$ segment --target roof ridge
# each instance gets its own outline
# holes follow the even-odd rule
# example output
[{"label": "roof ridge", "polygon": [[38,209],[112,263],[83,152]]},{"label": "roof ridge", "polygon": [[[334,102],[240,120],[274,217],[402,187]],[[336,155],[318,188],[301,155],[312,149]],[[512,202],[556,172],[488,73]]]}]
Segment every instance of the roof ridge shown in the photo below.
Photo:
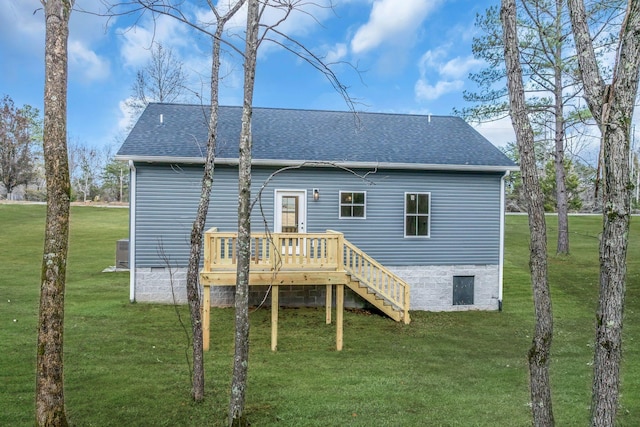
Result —
[{"label": "roof ridge", "polygon": [[[347,114],[382,115],[389,116],[437,118],[460,118],[460,116],[425,113],[427,114],[394,112],[376,111],[358,111],[342,110],[320,109],[301,108],[281,107],[269,107],[255,106],[254,104],[254,109],[264,110],[279,111],[305,112],[316,113],[334,113]],[[172,102],[150,102],[149,105],[168,106],[210,108],[211,104],[180,103]],[[220,105],[221,108],[242,108],[242,105]]]}]

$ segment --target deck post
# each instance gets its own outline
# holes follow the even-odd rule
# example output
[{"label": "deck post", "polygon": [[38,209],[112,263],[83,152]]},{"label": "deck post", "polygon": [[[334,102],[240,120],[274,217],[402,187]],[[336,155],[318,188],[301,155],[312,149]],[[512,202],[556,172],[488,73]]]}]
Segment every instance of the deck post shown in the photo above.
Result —
[{"label": "deck post", "polygon": [[344,234],[340,232],[337,241],[337,251],[336,255],[337,267],[338,271],[344,271]]},{"label": "deck post", "polygon": [[271,318],[271,351],[277,351],[278,329],[278,322],[279,300],[279,285],[272,285]]},{"label": "deck post", "polygon": [[409,324],[410,322],[409,310],[410,308],[410,295],[409,288],[405,286],[404,291],[404,313],[403,318],[404,324]]},{"label": "deck post", "polygon": [[203,284],[202,322],[203,344],[203,351],[209,351],[210,331],[210,309],[211,305],[210,294],[210,284]]},{"label": "deck post", "polygon": [[204,260],[203,267],[204,265],[203,271],[212,271],[212,254],[215,260],[215,255],[212,253],[215,249],[215,245],[211,246],[211,240],[215,237],[210,235],[216,232],[217,228],[213,227],[206,231],[204,235]]},{"label": "deck post", "polygon": [[336,287],[336,347],[337,351],[341,351],[343,346],[343,328],[344,294],[344,285],[339,283]]},{"label": "deck post", "polygon": [[331,324],[332,316],[332,285],[326,285],[326,299],[325,303],[326,309],[326,324]]}]

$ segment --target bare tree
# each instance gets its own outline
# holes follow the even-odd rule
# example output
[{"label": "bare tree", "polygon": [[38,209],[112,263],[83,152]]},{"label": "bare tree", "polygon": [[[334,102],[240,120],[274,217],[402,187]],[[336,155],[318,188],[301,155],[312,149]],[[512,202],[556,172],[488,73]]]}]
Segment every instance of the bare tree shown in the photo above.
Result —
[{"label": "bare tree", "polygon": [[592,390],[591,424],[595,426],[614,426],[618,407],[622,347],[622,336],[626,273],[626,260],[629,228],[631,187],[630,183],[629,160],[631,125],[638,85],[638,75],[640,68],[640,0],[630,0],[627,4],[626,14],[622,22],[613,73],[610,83],[605,82],[596,60],[596,55],[586,18],[585,6],[582,0],[568,0],[570,13],[579,62],[585,97],[592,115],[600,127],[602,142],[603,164],[603,231],[600,241],[600,288],[599,303],[596,315],[596,326],[593,385]]},{"label": "bare tree", "polygon": [[530,233],[530,267],[535,313],[535,332],[528,356],[530,377],[530,390],[533,420],[536,426],[554,426],[549,372],[550,352],[553,334],[553,322],[550,292],[547,275],[546,227],[544,214],[543,197],[537,174],[534,146],[534,137],[525,99],[520,59],[515,0],[502,0],[501,19],[503,28],[504,56],[506,66],[511,120],[516,133],[524,191],[527,204]]},{"label": "bare tree", "polygon": [[82,201],[85,202],[92,199],[92,193],[97,192],[103,161],[98,150],[94,148],[84,145],[68,143],[69,164],[70,180],[73,190],[82,197]]},{"label": "bare tree", "polygon": [[44,155],[47,180],[47,212],[43,255],[38,327],[36,376],[36,426],[68,426],[65,411],[63,376],[63,354],[64,302],[68,244],[70,191],[66,138],[67,92],[67,76],[69,20],[74,0],[41,0],[44,10],[46,26],[45,47],[44,135]]},{"label": "bare tree", "polygon": [[[201,22],[197,18],[193,20],[183,13],[180,7],[164,1],[148,0],[133,0],[129,2],[119,3],[109,6],[109,13],[113,15],[121,14],[116,10],[121,6],[125,6],[125,14],[150,12],[154,20],[158,14],[169,16],[209,37],[212,42],[212,59],[210,88],[211,104],[209,112],[207,146],[204,163],[200,198],[190,237],[190,252],[186,286],[192,326],[193,367],[192,374],[192,397],[197,403],[204,399],[205,376],[204,371],[203,348],[199,271],[202,252],[203,234],[209,206],[211,189],[213,185],[215,152],[217,136],[221,45],[224,44],[242,55],[242,51],[223,38],[225,26],[244,4],[244,0],[238,0],[234,3],[228,2],[225,14],[211,1],[207,2],[215,18],[215,22]],[[138,72],[137,80],[134,86],[134,109],[142,110],[150,101],[163,102],[173,102],[181,96],[184,88],[183,83],[187,76],[182,70],[182,63],[176,60],[171,51],[163,49],[161,45],[156,44],[157,48],[152,51],[152,57],[145,70]]]},{"label": "bare tree", "polygon": [[4,185],[8,199],[12,199],[12,193],[17,186],[28,184],[34,173],[32,145],[35,136],[33,128],[37,126],[39,111],[26,105],[22,108],[16,108],[13,101],[9,96],[5,95],[0,106],[0,182]]},{"label": "bare tree", "polygon": [[239,193],[238,216],[238,253],[235,302],[235,347],[229,411],[229,426],[240,426],[249,425],[244,414],[247,380],[249,348],[249,317],[248,308],[249,280],[251,249],[251,226],[250,222],[252,141],[251,126],[253,107],[253,98],[256,68],[257,53],[259,42],[258,35],[261,9],[258,0],[248,0],[244,68],[244,91],[242,121],[239,150],[239,182],[238,187]]},{"label": "bare tree", "polygon": [[190,243],[190,254],[187,275],[187,295],[191,312],[193,339],[193,379],[192,396],[196,402],[204,398],[204,378],[203,347],[199,274],[204,229],[209,206],[211,190],[213,183],[215,152],[217,138],[219,86],[221,42],[225,24],[236,14],[243,4],[245,0],[239,0],[222,16],[217,9],[211,5],[217,22],[212,48],[211,91],[211,107],[209,119],[209,130],[207,142],[207,151],[205,159],[200,198],[197,213],[192,227]]},{"label": "bare tree", "polygon": [[[246,394],[249,350],[249,315],[248,304],[251,244],[251,226],[250,217],[252,205],[251,198],[251,178],[252,140],[251,129],[252,107],[258,46],[265,40],[276,44],[293,53],[325,75],[334,88],[343,98],[349,107],[353,109],[353,101],[348,95],[346,87],[341,83],[330,67],[303,45],[279,30],[278,25],[286,20],[295,9],[305,5],[299,0],[274,0],[270,1],[248,0],[247,21],[244,58],[244,92],[242,122],[239,151],[239,188],[238,223],[238,250],[235,307],[235,348],[229,412],[229,425],[236,426],[249,425],[244,413],[244,407]],[[261,24],[261,19],[267,7],[278,8],[283,11],[283,16],[273,24]],[[264,32],[259,36],[261,26]]]},{"label": "bare tree", "polygon": [[188,77],[183,70],[183,64],[174,54],[172,48],[166,48],[160,43],[154,42],[151,48],[151,57],[143,69],[137,70],[136,79],[132,87],[133,97],[128,104],[136,114],[137,117],[150,102],[174,102],[180,99],[183,94],[185,89],[184,85]]}]

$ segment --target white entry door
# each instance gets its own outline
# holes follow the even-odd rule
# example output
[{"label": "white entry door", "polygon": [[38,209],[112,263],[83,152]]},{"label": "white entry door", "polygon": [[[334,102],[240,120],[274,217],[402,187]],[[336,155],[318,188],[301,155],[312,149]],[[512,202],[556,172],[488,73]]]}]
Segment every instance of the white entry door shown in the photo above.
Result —
[{"label": "white entry door", "polygon": [[275,190],[275,215],[274,228],[276,233],[306,233],[306,190]]}]

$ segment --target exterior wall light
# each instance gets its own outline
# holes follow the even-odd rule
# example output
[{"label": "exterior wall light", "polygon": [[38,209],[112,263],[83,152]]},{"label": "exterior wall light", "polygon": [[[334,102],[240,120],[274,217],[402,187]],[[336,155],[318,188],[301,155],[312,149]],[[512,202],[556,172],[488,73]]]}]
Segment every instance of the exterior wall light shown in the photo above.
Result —
[{"label": "exterior wall light", "polygon": [[313,190],[313,197],[314,201],[318,201],[320,197],[319,189],[315,188]]}]

